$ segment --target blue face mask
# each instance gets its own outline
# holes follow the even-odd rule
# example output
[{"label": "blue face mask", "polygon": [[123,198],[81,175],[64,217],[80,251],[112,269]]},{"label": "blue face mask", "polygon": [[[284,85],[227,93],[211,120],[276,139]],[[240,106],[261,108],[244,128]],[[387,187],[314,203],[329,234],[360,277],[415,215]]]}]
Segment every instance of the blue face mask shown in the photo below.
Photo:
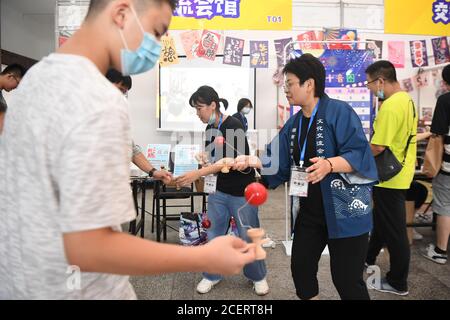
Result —
[{"label": "blue face mask", "polygon": [[377,93],[377,97],[382,100],[385,100],[385,95],[383,90],[378,90]]},{"label": "blue face mask", "polygon": [[140,74],[145,72],[153,68],[160,57],[161,49],[161,45],[152,34],[145,32],[134,9],[132,7],[131,9],[142,32],[144,36],[141,44],[136,51],[131,51],[128,47],[121,29],[119,31],[121,37],[125,48],[121,50],[122,75],[126,76]]}]

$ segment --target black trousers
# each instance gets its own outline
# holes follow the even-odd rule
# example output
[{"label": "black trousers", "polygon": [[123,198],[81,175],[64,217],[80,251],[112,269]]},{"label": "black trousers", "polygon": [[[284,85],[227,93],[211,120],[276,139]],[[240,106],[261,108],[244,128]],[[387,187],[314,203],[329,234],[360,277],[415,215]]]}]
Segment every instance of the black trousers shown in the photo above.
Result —
[{"label": "black trousers", "polygon": [[410,189],[407,190],[406,195],[406,201],[414,201],[415,203],[415,208],[418,209],[424,204],[426,200],[428,195],[428,191],[426,187],[422,184],[416,181],[412,181],[411,186],[410,184]]},{"label": "black trousers", "polygon": [[319,259],[327,243],[329,248],[332,279],[341,299],[370,300],[366,285],[363,279],[363,274],[365,258],[367,253],[368,237],[367,233],[357,237],[337,239],[329,239],[326,225],[324,217],[319,219],[316,218],[312,219],[308,218],[308,214],[304,212],[300,212],[295,226],[291,260],[291,270],[297,294],[300,299],[310,299],[318,295],[319,291],[317,276]]},{"label": "black trousers", "polygon": [[390,270],[386,276],[388,283],[397,290],[408,291],[407,279],[409,271],[410,253],[410,248],[407,236],[406,223],[406,211],[405,206],[406,190],[393,189],[374,187],[373,191],[374,207],[374,227],[370,237],[369,248],[366,262],[370,265],[375,264],[376,258],[384,245],[386,245],[389,252],[390,262]]}]

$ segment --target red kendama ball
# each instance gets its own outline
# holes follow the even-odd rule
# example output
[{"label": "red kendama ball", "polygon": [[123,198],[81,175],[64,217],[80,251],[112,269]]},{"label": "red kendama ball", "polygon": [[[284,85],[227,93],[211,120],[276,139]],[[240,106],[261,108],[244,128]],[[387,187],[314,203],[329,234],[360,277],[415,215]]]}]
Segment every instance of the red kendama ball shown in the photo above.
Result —
[{"label": "red kendama ball", "polygon": [[214,141],[215,144],[219,145],[223,145],[225,142],[225,138],[222,136],[217,136]]},{"label": "red kendama ball", "polygon": [[211,221],[208,219],[204,219],[202,222],[202,227],[206,229],[209,229],[211,226]]},{"label": "red kendama ball", "polygon": [[261,183],[255,182],[248,185],[245,190],[245,197],[248,202],[252,205],[257,206],[259,206],[265,203],[267,199],[268,195],[267,190]]}]

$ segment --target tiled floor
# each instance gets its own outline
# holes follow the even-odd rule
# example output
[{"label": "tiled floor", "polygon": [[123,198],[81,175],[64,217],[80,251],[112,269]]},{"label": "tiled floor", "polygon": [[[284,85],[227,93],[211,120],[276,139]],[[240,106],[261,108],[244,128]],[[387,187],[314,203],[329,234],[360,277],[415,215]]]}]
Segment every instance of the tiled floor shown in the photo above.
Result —
[{"label": "tiled floor", "polygon": [[[286,256],[283,245],[281,243],[285,236],[285,206],[284,188],[280,188],[270,192],[269,199],[265,205],[260,208],[260,217],[261,223],[271,238],[276,241],[276,248],[267,249],[268,256],[267,261],[268,274],[267,278],[270,288],[270,292],[267,296],[261,297],[256,296],[252,289],[252,283],[242,275],[225,278],[222,282],[215,286],[211,292],[205,295],[198,294],[195,289],[197,284],[201,279],[201,275],[189,273],[158,276],[134,277],[130,280],[134,286],[139,299],[155,299],[159,300],[174,299],[201,300],[205,299],[220,300],[269,300],[273,299],[282,300],[288,300],[297,299],[290,271],[290,257]],[[406,297],[401,297],[390,294],[376,292],[369,290],[372,299],[404,299],[408,300],[421,299],[450,299],[450,264],[438,265],[421,257],[420,253],[430,241],[434,240],[434,233],[429,227],[416,229],[424,235],[424,239],[415,242],[411,249],[411,258],[409,280],[409,288],[410,294]],[[332,283],[329,265],[329,256],[323,255],[320,262],[318,276],[320,288],[320,299],[340,299]],[[388,269],[388,258],[387,253],[381,253],[378,262],[383,275]],[[178,233],[168,228],[168,243],[178,243]],[[146,239],[154,239],[155,235],[150,232],[150,224],[151,216],[147,215]],[[149,194],[146,208],[151,208],[151,199]],[[177,227],[177,222],[172,222],[173,227]]]}]

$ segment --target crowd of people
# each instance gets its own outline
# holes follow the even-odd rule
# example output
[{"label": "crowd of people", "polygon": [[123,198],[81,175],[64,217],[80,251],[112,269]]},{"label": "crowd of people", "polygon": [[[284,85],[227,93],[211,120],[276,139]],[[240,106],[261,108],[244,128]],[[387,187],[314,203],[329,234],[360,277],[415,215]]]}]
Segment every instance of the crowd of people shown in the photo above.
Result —
[{"label": "crowd of people", "polygon": [[[251,100],[241,99],[233,116],[225,114],[229,103],[212,87],[204,85],[186,99],[206,126],[203,159],[198,169],[176,178],[166,170],[154,168],[131,138],[127,94],[132,86],[131,76],[143,73],[154,67],[160,55],[160,39],[168,29],[177,0],[126,0],[120,1],[92,0],[84,24],[63,46],[27,71],[19,65],[10,65],[0,75],[0,265],[0,299],[133,299],[137,298],[127,276],[184,272],[202,272],[202,279],[197,286],[197,293],[206,294],[226,276],[243,272],[258,295],[268,295],[267,266],[263,260],[256,260],[254,245],[250,244],[246,229],[260,227],[258,207],[247,204],[243,191],[261,175],[264,186],[273,189],[289,181],[291,195],[301,203],[294,224],[291,270],[297,296],[301,299],[317,299],[320,291],[317,277],[318,265],[323,249],[329,246],[332,281],[342,299],[370,299],[363,277],[364,269],[374,265],[382,247],[389,251],[390,270],[373,289],[398,295],[409,295],[410,244],[408,239],[406,201],[417,201],[416,209],[425,201],[413,180],[416,165],[418,115],[412,98],[400,88],[394,65],[385,59],[375,62],[366,69],[368,89],[383,102],[375,119],[371,141],[367,140],[358,115],[346,102],[330,98],[325,92],[326,71],[320,60],[309,53],[288,61],[283,70],[285,77],[284,93],[290,104],[303,107],[298,113],[289,119],[260,157],[250,154],[246,133],[248,129],[247,116],[253,108]],[[130,160],[152,178],[181,186],[189,185],[203,176],[211,182],[216,190],[208,195],[208,216],[211,221],[206,246],[185,247],[146,240],[121,232],[121,225],[136,218],[129,183]],[[433,180],[433,211],[436,215],[436,241],[427,247],[424,257],[439,264],[446,264],[450,228],[450,92],[439,97],[428,136],[441,139],[444,150],[441,170]],[[377,159],[388,152],[401,163],[401,170],[392,177],[381,181]],[[78,266],[82,274],[81,287],[76,290],[66,287],[69,266]],[[231,217],[237,222],[238,237],[226,236]],[[443,68],[442,76],[450,91],[450,66]],[[1,92],[14,90],[8,109]]]}]

